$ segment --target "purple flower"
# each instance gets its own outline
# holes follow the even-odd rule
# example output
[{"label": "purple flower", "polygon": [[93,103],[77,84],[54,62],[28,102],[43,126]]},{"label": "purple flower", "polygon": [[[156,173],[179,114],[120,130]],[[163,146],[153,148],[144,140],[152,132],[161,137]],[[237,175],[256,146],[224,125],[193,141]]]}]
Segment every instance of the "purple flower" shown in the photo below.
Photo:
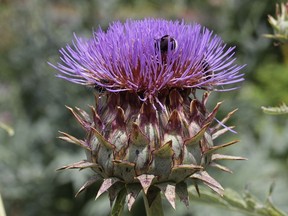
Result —
[{"label": "purple flower", "polygon": [[57,76],[72,82],[93,87],[99,90],[104,90],[103,94],[95,94],[96,103],[91,108],[91,115],[80,109],[68,108],[86,132],[87,136],[82,140],[62,131],[59,138],[85,148],[87,159],[65,166],[59,169],[91,168],[95,174],[86,181],[77,194],[96,182],[102,181],[96,197],[108,191],[111,204],[115,201],[114,209],[123,206],[127,196],[128,209],[130,210],[137,197],[142,189],[147,212],[152,212],[156,215],[163,215],[154,211],[161,209],[161,191],[173,207],[176,208],[176,194],[185,205],[189,204],[188,187],[192,182],[199,194],[198,182],[202,182],[219,194],[223,195],[223,187],[207,171],[208,167],[219,169],[226,172],[232,171],[217,162],[223,160],[243,160],[244,158],[219,154],[214,152],[238,142],[237,140],[215,146],[213,141],[233,128],[224,125],[236,110],[229,113],[221,121],[215,119],[221,103],[217,103],[211,112],[206,106],[209,96],[209,92],[204,92],[201,99],[195,93],[196,89],[227,91],[235,88],[225,86],[243,81],[243,74],[239,71],[244,67],[234,64],[234,47],[227,47],[218,36],[213,36],[212,32],[198,25],[187,25],[183,22],[154,19],[147,19],[139,21],[128,20],[123,24],[115,21],[105,33],[100,29],[88,40],[76,37],[73,46],[69,46],[60,50],[62,62],[53,67],[61,71]]},{"label": "purple flower", "polygon": [[239,71],[245,66],[239,66],[235,63],[234,52],[235,47],[229,47],[216,35],[212,32],[198,24],[189,25],[178,21],[169,21],[161,19],[145,19],[143,20],[127,20],[125,23],[115,22],[111,24],[106,32],[100,29],[94,32],[92,38],[88,39],[78,38],[75,34],[75,39],[72,46],[68,45],[60,50],[62,62],[53,67],[60,71],[59,77],[75,83],[106,89],[111,92],[130,91],[138,93],[144,93],[144,99],[155,96],[164,89],[170,88],[192,88],[218,91],[222,91],[234,89],[236,87],[225,87],[225,86],[243,81],[243,74]]}]

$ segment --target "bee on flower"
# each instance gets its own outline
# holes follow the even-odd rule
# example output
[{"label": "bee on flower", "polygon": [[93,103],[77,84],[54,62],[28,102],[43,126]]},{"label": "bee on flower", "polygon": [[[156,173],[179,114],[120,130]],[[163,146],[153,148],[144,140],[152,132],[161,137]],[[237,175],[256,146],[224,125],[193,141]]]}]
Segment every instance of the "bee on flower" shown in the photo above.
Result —
[{"label": "bee on flower", "polygon": [[[219,149],[234,144],[238,140],[220,145],[214,145],[214,140],[233,128],[223,125],[235,111],[230,112],[222,121],[216,120],[216,115],[220,107],[220,101],[211,111],[206,107],[210,92],[215,91],[228,91],[238,88],[237,83],[244,81],[241,69],[245,66],[235,64],[234,47],[229,47],[216,35],[209,30],[197,24],[188,24],[182,22],[159,19],[146,19],[142,20],[128,20],[124,23],[115,22],[110,25],[107,31],[97,30],[90,39],[86,39],[75,37],[73,44],[61,49],[61,62],[52,66],[59,71],[58,77],[62,78],[71,82],[102,90],[96,98],[96,103],[89,114],[82,110],[69,108],[88,135],[82,140],[63,132],[60,138],[83,147],[87,153],[87,159],[61,168],[66,169],[80,168],[79,169],[91,168],[95,173],[83,186],[79,192],[84,190],[93,183],[99,181],[103,182],[96,196],[108,191],[111,203],[124,193],[128,201],[129,210],[142,190],[144,197],[151,206],[158,195],[161,191],[175,209],[176,193],[182,202],[188,205],[188,196],[187,187],[192,184],[198,189],[198,184],[202,182],[220,195],[223,194],[223,188],[215,179],[208,174],[207,167],[213,167],[230,172],[228,168],[217,163],[221,160],[240,160],[244,158],[225,155],[217,153]],[[196,97],[196,91],[203,92],[202,98]]]}]

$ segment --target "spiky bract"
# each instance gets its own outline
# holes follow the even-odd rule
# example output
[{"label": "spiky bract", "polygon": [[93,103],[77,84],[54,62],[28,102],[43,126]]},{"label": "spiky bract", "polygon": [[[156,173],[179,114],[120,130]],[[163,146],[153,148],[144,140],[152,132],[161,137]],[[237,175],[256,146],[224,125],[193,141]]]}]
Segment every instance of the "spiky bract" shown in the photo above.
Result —
[{"label": "spiky bract", "polygon": [[91,168],[95,171],[96,175],[89,179],[80,190],[81,191],[91,184],[97,181],[103,181],[96,197],[108,190],[112,202],[123,187],[127,188],[128,204],[129,210],[142,188],[149,201],[153,202],[153,195],[148,192],[156,187],[164,193],[171,205],[175,207],[176,193],[184,203],[188,206],[188,198],[187,185],[192,183],[197,187],[198,182],[202,182],[221,195],[223,191],[223,187],[206,172],[206,166],[212,166],[228,172],[232,172],[227,168],[218,164],[217,160],[238,160],[244,158],[222,155],[214,152],[219,149],[238,142],[234,141],[214,147],[213,140],[230,129],[222,126],[234,112],[229,113],[221,123],[211,126],[221,103],[217,104],[211,113],[205,107],[208,97],[208,93],[204,94],[201,101],[191,95],[189,90],[180,90],[173,89],[162,93],[160,100],[164,107],[156,107],[151,104],[140,101],[136,95],[126,92],[105,94],[98,98],[95,107],[91,107],[92,115],[90,116],[83,110],[69,108],[82,126],[86,131],[88,135],[84,141],[62,132],[62,139],[81,146],[86,149],[87,159],[78,163],[66,166],[61,169],[80,168]]}]

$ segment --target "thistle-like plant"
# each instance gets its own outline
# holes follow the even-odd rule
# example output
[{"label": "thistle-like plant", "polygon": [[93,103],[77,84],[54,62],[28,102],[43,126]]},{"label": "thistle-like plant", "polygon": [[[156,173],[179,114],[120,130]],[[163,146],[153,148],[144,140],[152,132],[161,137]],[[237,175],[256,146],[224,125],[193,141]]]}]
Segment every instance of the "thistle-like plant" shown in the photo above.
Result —
[{"label": "thistle-like plant", "polygon": [[272,27],[274,32],[274,35],[268,34],[265,35],[266,37],[275,39],[282,43],[287,43],[288,41],[288,2],[286,3],[276,4],[276,17],[274,18],[273,16],[269,15],[268,16],[268,21]]},{"label": "thistle-like plant", "polygon": [[[268,15],[268,21],[273,29],[274,33],[273,35],[269,34],[264,34],[265,37],[274,39],[280,42],[284,62],[286,67],[282,67],[284,68],[283,72],[287,72],[288,58],[288,2],[284,3],[278,4],[276,4],[276,18],[275,18],[270,15]],[[264,112],[268,114],[286,114],[288,113],[288,109],[286,103],[281,103],[283,104],[277,107],[265,107],[263,106],[261,107]]]},{"label": "thistle-like plant", "polygon": [[129,211],[138,195],[142,190],[148,215],[158,215],[155,209],[161,209],[161,201],[160,197],[161,191],[175,209],[176,193],[185,205],[189,204],[187,186],[194,185],[199,194],[198,183],[203,183],[219,194],[223,195],[223,187],[207,173],[207,167],[214,167],[227,172],[232,172],[227,168],[217,163],[221,160],[242,160],[242,157],[223,155],[216,152],[222,148],[237,143],[237,140],[219,145],[214,145],[214,140],[227,131],[233,131],[232,127],[225,126],[225,123],[235,111],[230,112],[223,120],[217,120],[216,115],[222,102],[217,103],[212,111],[207,108],[207,103],[210,92],[217,91],[226,91],[238,88],[232,85],[243,81],[243,75],[240,71],[244,66],[235,65],[234,47],[229,47],[217,36],[207,29],[197,24],[191,25],[176,21],[168,21],[160,19],[146,19],[144,20],[128,20],[124,23],[115,22],[110,25],[107,31],[97,30],[90,39],[85,39],[76,37],[72,45],[68,45],[60,50],[61,62],[52,66],[60,71],[59,77],[75,83],[95,88],[96,105],[90,107],[91,115],[78,108],[74,109],[68,107],[88,135],[82,140],[61,131],[60,139],[79,145],[86,150],[87,156],[85,160],[60,168],[61,169],[81,169],[90,168],[96,173],[80,189],[77,195],[92,184],[98,181],[102,182],[96,198],[104,192],[108,192],[111,204],[116,200],[113,211],[118,213],[122,211],[120,203],[127,201]]}]

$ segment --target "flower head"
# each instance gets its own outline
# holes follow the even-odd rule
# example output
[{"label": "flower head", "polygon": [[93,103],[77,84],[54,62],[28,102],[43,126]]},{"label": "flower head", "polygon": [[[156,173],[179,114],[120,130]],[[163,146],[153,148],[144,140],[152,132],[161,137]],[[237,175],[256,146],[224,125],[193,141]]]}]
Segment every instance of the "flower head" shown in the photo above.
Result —
[{"label": "flower head", "polygon": [[227,47],[220,38],[207,29],[197,24],[192,25],[188,25],[183,22],[162,20],[163,19],[146,19],[137,21],[132,20],[128,20],[123,24],[119,22],[115,22],[109,26],[108,30],[105,32],[100,29],[93,34],[93,37],[87,40],[76,36],[72,46],[68,45],[67,47],[60,50],[62,63],[55,66],[61,73],[59,77],[63,78],[75,83],[102,88],[111,92],[129,91],[139,93],[144,93],[145,99],[150,96],[154,97],[162,91],[168,88],[190,88],[214,90],[224,90],[226,85],[234,84],[243,80],[243,74],[239,73],[243,66],[238,66],[234,64],[235,58],[233,58],[235,47]]},{"label": "flower head", "polygon": [[275,18],[270,15],[268,15],[268,21],[273,28],[274,32],[274,34],[272,35],[268,34],[264,35],[269,38],[272,38],[278,40],[283,43],[287,43],[288,41],[288,2],[286,3],[276,4],[276,16]]},{"label": "flower head", "polygon": [[194,184],[198,192],[198,183],[202,182],[219,194],[223,194],[223,187],[205,171],[210,166],[230,172],[228,168],[218,164],[218,160],[242,160],[243,158],[214,153],[222,148],[233,144],[237,141],[215,146],[213,140],[232,128],[223,125],[235,111],[230,112],[222,121],[214,121],[221,103],[217,103],[211,112],[206,106],[209,94],[205,92],[200,100],[195,93],[196,89],[220,90],[227,85],[237,83],[243,80],[243,74],[239,73],[242,66],[235,65],[234,49],[226,46],[218,36],[213,36],[212,32],[198,25],[187,25],[183,22],[175,22],[163,20],[147,19],[139,21],[128,20],[123,24],[117,21],[111,25],[105,33],[101,30],[96,31],[91,39],[86,40],[75,37],[73,45],[60,50],[62,63],[55,66],[60,72],[58,76],[72,82],[94,87],[98,90],[102,89],[101,94],[96,94],[96,106],[91,108],[91,115],[78,108],[74,109],[69,108],[77,120],[88,134],[84,139],[78,139],[62,131],[61,139],[79,145],[87,151],[87,159],[74,164],[62,167],[62,169],[85,168],[91,168],[96,174],[84,184],[80,192],[96,181],[102,181],[97,197],[108,190],[111,203],[117,198],[127,194],[129,210],[141,190],[148,201],[149,205],[153,204],[157,193],[162,192],[174,208],[176,193],[187,206],[189,200],[187,189],[189,184]]}]

